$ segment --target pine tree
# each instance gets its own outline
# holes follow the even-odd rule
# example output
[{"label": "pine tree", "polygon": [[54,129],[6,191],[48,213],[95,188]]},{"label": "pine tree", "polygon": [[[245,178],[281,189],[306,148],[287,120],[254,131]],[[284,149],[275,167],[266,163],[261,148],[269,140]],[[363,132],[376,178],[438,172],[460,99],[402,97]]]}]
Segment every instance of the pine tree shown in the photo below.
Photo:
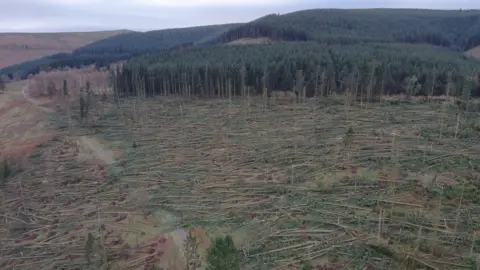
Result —
[{"label": "pine tree", "polygon": [[0,91],[2,91],[2,94],[4,92],[6,87],[5,88],[5,83],[1,77],[0,78]]},{"label": "pine tree", "polygon": [[69,92],[68,94],[68,85],[67,80],[63,80],[63,92],[64,96],[68,96]]}]

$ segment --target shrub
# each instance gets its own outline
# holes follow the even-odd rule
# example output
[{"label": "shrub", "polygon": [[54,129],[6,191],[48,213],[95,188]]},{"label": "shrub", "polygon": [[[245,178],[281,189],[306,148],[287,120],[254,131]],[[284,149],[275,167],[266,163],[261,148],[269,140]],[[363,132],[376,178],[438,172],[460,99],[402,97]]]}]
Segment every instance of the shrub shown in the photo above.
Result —
[{"label": "shrub", "polygon": [[234,244],[230,235],[225,237],[219,237],[215,238],[213,242],[211,247],[207,251],[207,270],[223,270],[227,269],[232,270],[239,270],[241,266],[241,254]]}]

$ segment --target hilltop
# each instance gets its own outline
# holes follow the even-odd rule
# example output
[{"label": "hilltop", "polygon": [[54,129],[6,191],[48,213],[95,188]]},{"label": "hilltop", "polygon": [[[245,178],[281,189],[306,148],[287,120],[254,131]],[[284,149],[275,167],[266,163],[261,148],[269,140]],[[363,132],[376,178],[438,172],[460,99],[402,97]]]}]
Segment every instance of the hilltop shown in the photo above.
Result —
[{"label": "hilltop", "polygon": [[465,51],[480,44],[480,10],[432,10],[410,9],[313,9],[278,15],[274,14],[263,17],[244,25],[230,30],[217,39],[215,43],[223,43],[242,38],[263,37],[269,37],[277,40],[296,41],[316,41],[331,44],[349,44],[362,42],[423,43]]},{"label": "hilltop", "polygon": [[59,53],[67,53],[92,43],[121,34],[129,32],[128,30],[116,30],[114,31],[82,32],[48,33],[0,33],[0,68],[2,68],[20,63],[37,59],[42,57]]}]

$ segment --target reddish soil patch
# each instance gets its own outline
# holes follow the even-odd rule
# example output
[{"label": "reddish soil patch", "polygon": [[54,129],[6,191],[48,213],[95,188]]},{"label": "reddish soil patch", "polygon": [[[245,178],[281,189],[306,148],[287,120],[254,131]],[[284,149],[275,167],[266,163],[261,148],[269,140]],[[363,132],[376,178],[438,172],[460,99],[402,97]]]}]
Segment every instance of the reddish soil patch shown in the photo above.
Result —
[{"label": "reddish soil patch", "polygon": [[12,102],[8,104],[8,105],[1,108],[0,109],[0,116],[8,112],[14,108],[19,107],[24,107],[24,108],[29,106],[29,105],[26,101],[22,100],[16,100]]},{"label": "reddish soil patch", "polygon": [[191,228],[190,231],[195,238],[197,239],[198,247],[201,249],[207,249],[209,248],[211,243],[209,238],[206,234],[205,231],[200,228],[200,227],[195,226]]},{"label": "reddish soil patch", "polygon": [[0,68],[40,58],[46,56],[62,52],[70,52],[76,49],[97,41],[126,32],[122,30],[116,31],[107,31],[76,33],[0,33]]},{"label": "reddish soil patch", "polygon": [[7,157],[25,157],[29,155],[34,152],[35,152],[37,146],[41,144],[46,142],[51,139],[56,135],[54,134],[50,134],[41,137],[28,139],[28,140],[18,142],[18,145],[12,146],[3,151],[0,155],[0,160],[1,160]]},{"label": "reddish soil patch", "polygon": [[[176,248],[174,241],[167,236],[163,235],[137,245],[139,246],[132,247],[127,244],[124,247],[121,253],[119,266],[128,267],[134,267],[134,265],[145,265],[145,269],[149,269],[155,266],[169,266],[172,250]],[[142,262],[133,264],[132,262]]]},{"label": "reddish soil patch", "polygon": [[12,88],[4,94],[0,96],[0,103],[2,107],[0,109],[0,138],[0,159],[11,157],[25,157],[35,151],[36,146],[49,140],[56,135],[48,131],[44,124],[45,114],[36,106],[28,102],[17,92]]},{"label": "reddish soil patch", "polygon": [[118,158],[122,157],[124,154],[123,152],[119,151],[113,151],[113,157],[117,159]]}]

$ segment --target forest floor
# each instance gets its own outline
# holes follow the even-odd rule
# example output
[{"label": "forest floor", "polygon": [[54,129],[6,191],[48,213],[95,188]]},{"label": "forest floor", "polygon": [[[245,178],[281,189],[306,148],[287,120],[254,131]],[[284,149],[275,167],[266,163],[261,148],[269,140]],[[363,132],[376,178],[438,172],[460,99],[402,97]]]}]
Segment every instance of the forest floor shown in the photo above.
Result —
[{"label": "forest floor", "polygon": [[[2,248],[0,259],[0,269],[30,269],[33,263],[40,269],[50,269],[62,266],[89,265],[95,269],[101,269],[104,261],[114,255],[116,267],[122,269],[144,269],[146,265],[155,265],[173,269],[172,265],[185,265],[183,257],[183,245],[188,233],[184,230],[171,228],[170,222],[176,218],[165,214],[156,216],[133,205],[132,201],[141,201],[149,195],[147,190],[125,187],[108,179],[118,167],[112,168],[118,159],[122,157],[122,152],[113,150],[104,142],[88,129],[77,126],[62,130],[55,126],[59,118],[52,101],[48,99],[33,98],[28,95],[28,83],[24,81],[9,84],[4,94],[0,95],[1,160],[15,160],[11,164],[15,174],[0,185],[1,208],[0,235]],[[193,233],[202,236],[202,231],[194,228]]]},{"label": "forest floor", "polygon": [[[245,269],[299,269],[308,262],[318,269],[398,269],[404,266],[438,269],[471,269],[480,251],[479,231],[480,203],[478,196],[480,169],[480,123],[475,113],[460,112],[452,103],[392,100],[378,103],[346,103],[340,97],[295,104],[273,104],[264,100],[198,100],[175,97],[151,99],[123,99],[118,102],[102,102],[96,119],[87,123],[72,120],[78,112],[74,107],[68,114],[57,112],[47,100],[23,98],[25,82],[13,84],[0,98],[1,108],[2,152],[9,156],[26,156],[21,168],[0,187],[0,269],[30,269],[34,264],[36,268],[101,269],[185,269],[186,261],[193,259],[204,262],[211,236],[229,234],[242,252]],[[196,237],[197,253],[186,251],[188,233]]]}]

